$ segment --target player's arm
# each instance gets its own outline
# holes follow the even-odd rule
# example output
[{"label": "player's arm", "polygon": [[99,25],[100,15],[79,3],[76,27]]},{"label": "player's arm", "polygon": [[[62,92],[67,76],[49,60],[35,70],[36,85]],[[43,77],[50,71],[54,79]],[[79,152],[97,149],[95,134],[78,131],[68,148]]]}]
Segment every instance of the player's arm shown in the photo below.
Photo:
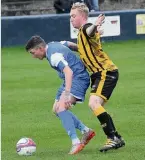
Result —
[{"label": "player's arm", "polygon": [[65,77],[65,92],[71,93],[70,92],[72,84],[72,82],[73,72],[69,66],[65,66],[63,70]]},{"label": "player's arm", "polygon": [[71,94],[70,93],[72,84],[73,72],[69,66],[68,65],[64,67],[63,72],[65,76],[65,90],[62,94],[60,98],[60,100],[66,101],[65,102],[66,108],[69,108],[71,105]]},{"label": "player's arm", "polygon": [[65,90],[68,94],[70,92],[72,83],[73,72],[69,66],[67,61],[64,59],[63,54],[59,53],[56,53],[52,55],[51,58],[51,65],[55,67],[57,67],[57,68],[59,71],[64,73],[65,77]]},{"label": "player's arm", "polygon": [[98,33],[99,31],[102,35],[102,31],[101,33],[99,29],[99,28],[104,22],[105,16],[102,14],[101,13],[98,17],[97,21],[86,29],[86,33],[89,37],[93,37],[97,31]]},{"label": "player's arm", "polygon": [[63,41],[59,42],[61,43],[67,47],[74,51],[78,51],[78,48],[76,43],[68,41]]}]

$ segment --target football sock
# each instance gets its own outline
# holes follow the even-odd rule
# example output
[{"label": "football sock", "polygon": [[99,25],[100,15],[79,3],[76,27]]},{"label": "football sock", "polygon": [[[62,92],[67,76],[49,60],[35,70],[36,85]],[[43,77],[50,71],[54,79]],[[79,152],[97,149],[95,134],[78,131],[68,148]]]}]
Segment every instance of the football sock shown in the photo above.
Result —
[{"label": "football sock", "polygon": [[115,133],[114,133],[116,137],[121,138],[121,135],[117,132],[113,121],[111,116],[108,114],[108,115],[110,119],[110,121],[112,125],[113,129]]},{"label": "football sock", "polygon": [[100,106],[100,107],[95,110],[94,111],[95,116],[96,115],[100,122],[104,132],[107,136],[108,138],[112,138],[113,140],[115,133],[114,135],[114,130],[112,124],[110,120],[110,118],[107,113],[105,109],[103,108],[105,107]]},{"label": "football sock", "polygon": [[72,117],[74,121],[75,128],[76,128],[81,131],[82,134],[84,134],[84,133],[89,131],[89,128],[82,123],[71,111],[68,111]]},{"label": "football sock", "polygon": [[66,110],[58,113],[57,114],[61,121],[63,125],[63,126],[68,134],[72,141],[72,143],[78,142],[79,144],[79,140],[77,136],[75,127],[73,118],[72,117],[70,113]]}]

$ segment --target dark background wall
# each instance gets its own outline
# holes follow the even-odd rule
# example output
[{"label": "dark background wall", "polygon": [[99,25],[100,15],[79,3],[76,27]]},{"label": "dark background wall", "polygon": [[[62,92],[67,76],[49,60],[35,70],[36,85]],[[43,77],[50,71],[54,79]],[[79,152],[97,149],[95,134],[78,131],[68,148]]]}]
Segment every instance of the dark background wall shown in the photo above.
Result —
[{"label": "dark background wall", "polygon": [[[33,16],[26,16],[20,17],[22,16],[8,17],[2,17],[1,22],[2,43],[2,47],[7,46],[9,46],[24,45],[31,36],[36,34],[42,36],[47,42],[52,41],[67,40],[71,40],[70,35],[70,27],[69,16],[68,14],[58,15],[53,15]],[[140,39],[145,39],[145,34],[141,35],[137,35],[136,32],[136,14],[145,14],[145,10],[130,10],[128,11],[116,11],[112,12],[106,11],[105,14],[106,16],[119,15],[120,15],[121,30],[121,34],[120,36],[108,37],[104,37],[103,40],[106,41],[119,40]],[[92,13],[91,12],[90,17],[94,17],[98,16],[99,13]]]}]

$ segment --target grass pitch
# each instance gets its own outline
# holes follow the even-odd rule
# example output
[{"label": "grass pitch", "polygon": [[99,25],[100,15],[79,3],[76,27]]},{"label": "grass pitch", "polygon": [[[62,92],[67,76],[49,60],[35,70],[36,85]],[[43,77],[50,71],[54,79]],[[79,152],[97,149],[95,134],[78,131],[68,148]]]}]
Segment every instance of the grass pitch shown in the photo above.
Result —
[{"label": "grass pitch", "polygon": [[[120,74],[120,78],[117,86],[109,102],[106,106],[107,111],[111,114],[118,130],[123,136],[126,142],[126,147],[117,150],[113,150],[106,153],[101,153],[97,150],[105,143],[106,139],[100,126],[98,121],[88,108],[87,103],[88,103],[89,91],[86,96],[86,100],[84,104],[79,104],[72,110],[83,122],[96,131],[96,136],[79,155],[71,156],[67,154],[71,146],[71,142],[62,127],[59,119],[54,116],[51,111],[57,89],[61,83],[55,71],[51,69],[46,60],[41,61],[31,58],[31,55],[25,52],[24,47],[10,48],[2,48],[2,107],[1,111],[2,117],[2,160],[96,160],[145,160],[145,40],[140,41],[119,42],[111,43],[107,43],[103,44],[103,47],[119,68]],[[18,156],[15,149],[16,143],[21,137],[30,137],[37,143],[37,151],[34,156],[26,157]],[[81,136],[79,132],[77,133]]]}]

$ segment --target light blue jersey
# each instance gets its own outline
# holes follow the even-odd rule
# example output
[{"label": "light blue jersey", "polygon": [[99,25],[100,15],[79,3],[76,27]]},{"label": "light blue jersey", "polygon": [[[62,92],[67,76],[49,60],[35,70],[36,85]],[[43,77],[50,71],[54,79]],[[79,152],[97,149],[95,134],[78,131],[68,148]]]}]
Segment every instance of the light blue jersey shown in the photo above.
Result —
[{"label": "light blue jersey", "polygon": [[64,82],[59,89],[57,95],[56,94],[56,99],[59,100],[61,94],[65,89],[65,76],[63,72],[63,69],[66,67],[64,66],[69,66],[73,72],[73,77],[71,91],[70,91],[73,96],[76,97],[78,101],[84,101],[86,90],[88,89],[90,82],[90,78],[88,72],[87,72],[85,67],[81,60],[73,53],[70,49],[59,42],[50,42],[52,43],[48,43],[48,46],[46,56],[47,59],[52,68],[53,68],[57,71],[60,78],[64,80]]}]

